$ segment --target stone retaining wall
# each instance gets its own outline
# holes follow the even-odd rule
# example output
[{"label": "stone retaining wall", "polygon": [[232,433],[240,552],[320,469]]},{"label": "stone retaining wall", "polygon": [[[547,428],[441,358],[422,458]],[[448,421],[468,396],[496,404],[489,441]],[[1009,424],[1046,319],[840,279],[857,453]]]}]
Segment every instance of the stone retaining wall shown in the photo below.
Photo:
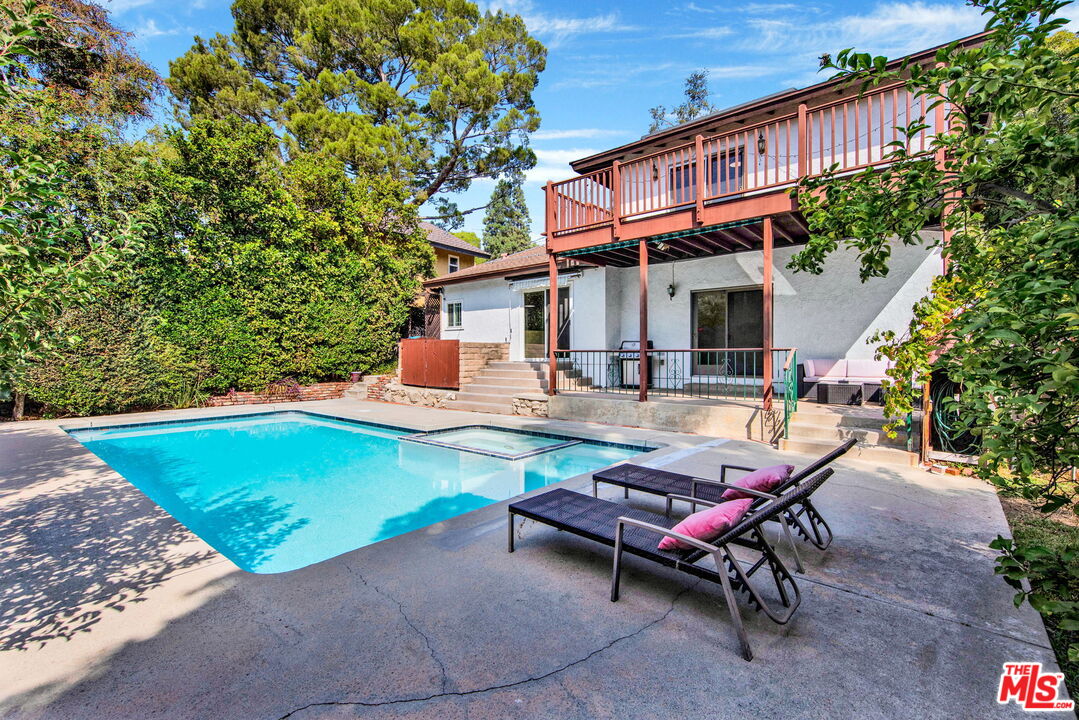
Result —
[{"label": "stone retaining wall", "polygon": [[405,386],[395,381],[384,385],[381,395],[378,399],[382,401],[400,404],[439,408],[445,408],[447,401],[456,399],[457,391],[451,390]]},{"label": "stone retaining wall", "polygon": [[261,392],[239,392],[234,390],[225,395],[212,397],[207,400],[206,405],[213,407],[324,400],[341,398],[350,386],[350,381],[319,383],[307,386],[285,383],[274,385]]},{"label": "stone retaining wall", "polygon": [[548,398],[540,396],[522,396],[513,398],[512,409],[512,414],[516,415],[548,418]]}]

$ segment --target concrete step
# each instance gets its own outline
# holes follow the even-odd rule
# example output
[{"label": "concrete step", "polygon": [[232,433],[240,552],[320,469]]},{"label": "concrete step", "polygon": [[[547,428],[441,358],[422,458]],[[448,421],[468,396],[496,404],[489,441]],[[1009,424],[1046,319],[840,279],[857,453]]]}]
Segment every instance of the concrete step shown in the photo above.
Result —
[{"label": "concrete step", "polygon": [[464,401],[475,402],[500,404],[508,407],[512,406],[513,394],[492,394],[480,392],[470,392],[467,388],[456,394],[456,399]]},{"label": "concrete step", "polygon": [[[843,458],[847,458],[879,463],[906,466],[915,466],[918,462],[917,454],[896,448],[888,447],[855,445]],[[818,457],[830,452],[836,445],[835,441],[791,438],[779,440],[779,448],[783,451],[796,452]]]},{"label": "concrete step", "polygon": [[493,368],[489,367],[482,370],[482,374],[487,377],[513,378],[522,379],[538,379],[542,380],[546,377],[546,373],[537,371],[530,369],[521,370],[517,369],[511,369]]},{"label": "concrete step", "polygon": [[508,370],[521,370],[546,371],[547,364],[542,362],[510,361],[491,361],[486,366],[493,369]]},{"label": "concrete step", "polygon": [[532,389],[537,388],[545,389],[547,384],[546,381],[534,377],[508,378],[493,376],[485,373],[476,376],[472,379],[470,384],[481,384],[487,386],[497,386]]},{"label": "concrete step", "polygon": [[534,387],[508,386],[485,384],[478,382],[474,382],[465,385],[460,388],[459,394],[478,394],[511,398],[520,394],[533,393],[542,391],[538,384]]},{"label": "concrete step", "polygon": [[859,413],[854,409],[848,414],[815,408],[811,403],[799,403],[798,409],[791,419],[791,424],[856,428],[879,430],[886,421],[882,416],[874,412],[867,412]]},{"label": "concrete step", "polygon": [[446,407],[452,409],[468,411],[501,414],[512,414],[512,404],[493,403],[474,401],[466,401],[458,399],[446,403]]},{"label": "concrete step", "polygon": [[899,430],[895,438],[889,438],[884,431],[879,428],[875,429],[839,426],[821,426],[802,423],[797,424],[791,423],[789,430],[790,437],[809,440],[824,440],[831,441],[837,444],[851,437],[857,439],[859,443],[869,446],[877,446],[896,447],[905,450],[906,445],[905,431]]}]

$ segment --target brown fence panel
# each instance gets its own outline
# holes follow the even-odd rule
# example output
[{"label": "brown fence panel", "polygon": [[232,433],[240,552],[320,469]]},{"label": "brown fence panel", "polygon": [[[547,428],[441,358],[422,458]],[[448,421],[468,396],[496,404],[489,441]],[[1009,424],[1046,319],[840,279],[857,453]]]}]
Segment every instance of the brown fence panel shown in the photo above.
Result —
[{"label": "brown fence panel", "polygon": [[425,386],[426,378],[426,370],[424,358],[424,347],[425,339],[405,339],[400,342],[400,348],[399,359],[401,371],[401,382],[406,385]]},{"label": "brown fence panel", "polygon": [[459,389],[459,340],[443,340],[427,338],[403,339],[400,344],[400,352],[401,380],[402,384],[416,386],[455,389]]},{"label": "brown fence panel", "polygon": [[448,340],[428,339],[425,352],[426,368],[426,387],[459,389],[459,340]]}]

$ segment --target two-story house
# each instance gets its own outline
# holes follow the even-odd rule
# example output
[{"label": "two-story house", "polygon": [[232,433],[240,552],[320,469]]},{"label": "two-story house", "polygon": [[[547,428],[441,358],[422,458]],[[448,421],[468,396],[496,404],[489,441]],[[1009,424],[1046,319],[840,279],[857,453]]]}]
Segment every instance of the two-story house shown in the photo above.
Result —
[{"label": "two-story house", "polygon": [[[881,166],[893,142],[904,141],[914,153],[928,150],[931,137],[945,126],[944,107],[929,108],[897,83],[865,91],[837,81],[826,81],[801,89],[787,90],[708,115],[570,163],[578,175],[546,186],[546,242],[542,253],[528,249],[510,273],[486,272],[459,279],[447,274],[426,283],[442,291],[442,328],[465,340],[509,343],[510,359],[542,362],[549,393],[621,394],[642,401],[668,397],[742,399],[770,411],[773,401],[797,396],[796,371],[805,360],[852,361],[851,367],[868,367],[876,350],[866,342],[878,330],[902,331],[911,319],[912,307],[942,270],[940,226],[925,227],[925,245],[893,245],[889,276],[861,283],[854,253],[839,251],[829,257],[822,275],[794,272],[787,264],[808,240],[809,232],[793,188],[800,177],[815,175],[832,166],[845,174]],[[936,47],[909,56],[909,62],[934,63]],[[927,127],[908,138],[901,129],[921,119]],[[638,355],[637,342],[649,341]],[[976,44],[981,35],[961,41]]]}]

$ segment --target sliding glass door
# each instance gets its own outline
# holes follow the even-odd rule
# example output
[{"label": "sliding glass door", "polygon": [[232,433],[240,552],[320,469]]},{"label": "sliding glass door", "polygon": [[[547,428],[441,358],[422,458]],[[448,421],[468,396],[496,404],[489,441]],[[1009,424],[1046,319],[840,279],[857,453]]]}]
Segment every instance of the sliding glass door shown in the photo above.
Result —
[{"label": "sliding glass door", "polygon": [[[548,356],[548,312],[549,306],[547,289],[523,293],[524,307],[524,358],[530,360],[546,360]],[[568,349],[570,336],[570,314],[569,287],[563,287],[558,289],[558,349]]]},{"label": "sliding glass door", "polygon": [[[692,347],[696,349],[759,348],[763,343],[763,294],[760,288],[700,291],[692,293]],[[763,356],[761,352],[694,353],[693,375],[732,375],[761,377],[763,368]]]}]

